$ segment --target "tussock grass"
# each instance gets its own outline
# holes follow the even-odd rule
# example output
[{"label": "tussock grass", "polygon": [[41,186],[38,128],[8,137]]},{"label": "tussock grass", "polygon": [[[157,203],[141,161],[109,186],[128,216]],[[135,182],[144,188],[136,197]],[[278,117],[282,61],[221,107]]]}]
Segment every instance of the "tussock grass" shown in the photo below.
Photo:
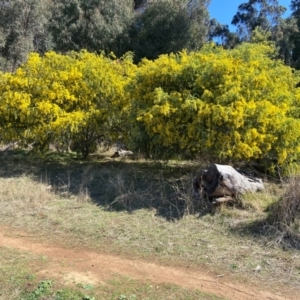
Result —
[{"label": "tussock grass", "polygon": [[18,215],[37,213],[41,211],[45,204],[55,199],[55,195],[51,191],[51,186],[38,182],[33,181],[30,177],[22,176],[17,178],[2,178],[0,181],[0,208],[1,212],[8,216],[14,217],[18,217]]},{"label": "tussock grass", "polygon": [[293,176],[289,178],[285,188],[284,193],[280,200],[273,206],[273,214],[274,222],[279,224],[279,226],[285,225],[288,226],[294,226],[296,230],[300,225],[300,190],[300,176]]},{"label": "tussock grass", "polygon": [[269,229],[275,236],[274,242],[281,244],[285,247],[294,247],[300,249],[300,175],[295,175],[288,178],[284,183],[284,189],[283,194],[277,202],[270,206],[268,219]]}]

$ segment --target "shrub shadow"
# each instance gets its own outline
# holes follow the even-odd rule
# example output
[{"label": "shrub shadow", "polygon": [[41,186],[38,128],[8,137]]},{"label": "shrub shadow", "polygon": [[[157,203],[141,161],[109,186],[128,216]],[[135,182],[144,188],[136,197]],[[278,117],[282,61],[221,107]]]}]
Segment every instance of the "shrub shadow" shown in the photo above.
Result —
[{"label": "shrub shadow", "polygon": [[166,163],[158,161],[154,161],[102,158],[92,156],[85,160],[77,158],[75,154],[60,154],[53,152],[45,154],[32,153],[19,149],[7,151],[0,151],[1,168],[0,177],[15,177],[27,175],[37,181],[51,185],[54,192],[64,197],[75,195],[80,199],[83,195],[97,205],[109,210],[134,212],[139,209],[155,209],[157,215],[170,221],[179,219],[188,214],[195,214],[199,212],[199,201],[193,198],[192,189],[192,174],[198,169],[194,162],[183,165]]},{"label": "shrub shadow", "polygon": [[279,247],[285,250],[291,249],[300,250],[300,235],[288,227],[283,228],[278,224],[270,224],[268,219],[270,218],[266,217],[261,219],[250,222],[242,222],[229,229],[231,234],[238,235],[244,237],[249,237],[256,240],[264,246],[269,247]]}]

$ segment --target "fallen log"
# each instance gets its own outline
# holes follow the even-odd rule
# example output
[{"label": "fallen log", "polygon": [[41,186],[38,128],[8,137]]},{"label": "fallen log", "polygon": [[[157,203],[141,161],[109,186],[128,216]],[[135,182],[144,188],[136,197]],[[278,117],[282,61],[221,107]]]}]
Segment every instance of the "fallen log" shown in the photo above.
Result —
[{"label": "fallen log", "polygon": [[135,154],[131,151],[127,150],[122,150],[122,149],[120,150],[115,152],[111,157],[112,158],[123,157],[132,156]]},{"label": "fallen log", "polygon": [[228,165],[211,164],[209,168],[200,172],[193,181],[193,190],[196,197],[200,199],[204,196],[206,196],[213,200],[212,201],[217,203],[237,200],[239,196],[248,192],[253,192],[260,191],[264,189],[262,179],[254,177],[250,175],[241,174],[240,172],[236,170],[232,167]]}]

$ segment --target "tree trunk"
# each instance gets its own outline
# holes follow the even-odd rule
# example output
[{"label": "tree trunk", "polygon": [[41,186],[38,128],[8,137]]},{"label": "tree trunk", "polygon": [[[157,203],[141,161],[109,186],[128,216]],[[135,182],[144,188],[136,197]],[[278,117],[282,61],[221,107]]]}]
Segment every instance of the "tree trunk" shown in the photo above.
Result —
[{"label": "tree trunk", "polygon": [[208,170],[203,171],[194,179],[193,184],[193,189],[195,194],[199,199],[203,196],[207,196],[214,199],[214,201],[219,202],[233,201],[237,199],[239,195],[243,194],[247,192],[253,192],[260,191],[264,189],[262,179],[256,178],[249,175],[244,175],[236,170],[232,167],[228,165],[211,164]]}]

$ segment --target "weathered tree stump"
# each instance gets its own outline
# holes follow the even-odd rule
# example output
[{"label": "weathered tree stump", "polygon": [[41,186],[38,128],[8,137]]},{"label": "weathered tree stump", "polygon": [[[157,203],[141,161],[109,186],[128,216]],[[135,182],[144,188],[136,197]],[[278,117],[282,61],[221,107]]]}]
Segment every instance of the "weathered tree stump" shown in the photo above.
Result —
[{"label": "weathered tree stump", "polygon": [[258,178],[247,175],[242,174],[236,170],[232,167],[228,165],[211,164],[208,170],[204,170],[197,175],[193,182],[193,187],[194,193],[200,200],[203,196],[207,196],[215,202],[219,203],[223,202],[232,201],[236,201],[239,196],[247,192],[254,192],[263,190],[264,186],[262,180]]},{"label": "weathered tree stump", "polygon": [[131,151],[127,150],[122,150],[122,149],[120,150],[115,152],[111,157],[112,158],[123,157],[132,156],[135,154]]}]

